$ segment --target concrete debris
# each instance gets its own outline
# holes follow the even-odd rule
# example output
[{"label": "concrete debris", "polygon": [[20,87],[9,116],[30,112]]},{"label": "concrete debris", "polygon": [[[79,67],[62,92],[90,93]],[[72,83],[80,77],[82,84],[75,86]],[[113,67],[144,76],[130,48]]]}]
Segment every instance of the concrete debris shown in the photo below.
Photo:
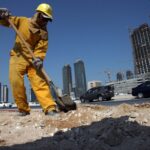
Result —
[{"label": "concrete debris", "polygon": [[17,112],[1,111],[0,124],[0,150],[10,150],[17,149],[24,150],[28,149],[32,150],[33,149],[40,150],[42,149],[47,150],[51,149],[58,150],[119,150],[127,150],[131,149],[142,150],[149,150],[150,144],[150,103],[141,104],[131,105],[124,104],[117,106],[112,106],[110,107],[97,105],[87,104],[78,104],[78,109],[75,111],[71,111],[67,113],[61,112],[59,118],[55,119],[45,116],[40,109],[34,109],[29,116],[23,117],[17,117]]}]

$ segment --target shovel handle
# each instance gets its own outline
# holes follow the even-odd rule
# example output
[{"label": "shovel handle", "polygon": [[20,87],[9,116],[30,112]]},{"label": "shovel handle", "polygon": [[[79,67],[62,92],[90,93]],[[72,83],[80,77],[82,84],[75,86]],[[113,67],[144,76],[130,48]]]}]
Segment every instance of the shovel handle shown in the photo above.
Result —
[{"label": "shovel handle", "polygon": [[21,41],[26,47],[30,53],[33,59],[36,59],[33,52],[30,48],[28,44],[26,42],[21,34],[16,27],[8,17],[8,21],[11,26],[15,31],[19,37]]},{"label": "shovel handle", "polygon": [[[15,31],[19,37],[22,43],[25,45],[33,59],[34,60],[37,58],[35,57],[33,52],[30,48],[26,41],[25,41],[23,37],[16,27],[8,17],[8,21],[11,26]],[[47,74],[44,69],[45,68],[41,68],[41,71],[45,78],[48,84],[51,82],[52,82],[52,81]]]}]

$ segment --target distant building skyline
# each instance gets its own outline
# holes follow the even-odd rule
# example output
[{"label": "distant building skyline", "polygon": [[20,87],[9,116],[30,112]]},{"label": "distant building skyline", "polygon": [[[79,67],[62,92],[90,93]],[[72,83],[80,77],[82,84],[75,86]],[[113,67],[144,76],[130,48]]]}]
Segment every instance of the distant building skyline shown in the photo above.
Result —
[{"label": "distant building skyline", "polygon": [[63,94],[67,94],[72,95],[70,94],[74,93],[76,97],[80,97],[80,95],[84,93],[85,91],[86,93],[87,88],[86,77],[84,64],[83,60],[79,59],[74,62],[74,81],[72,75],[72,70],[70,65],[68,64],[64,65],[62,69],[63,86]]}]

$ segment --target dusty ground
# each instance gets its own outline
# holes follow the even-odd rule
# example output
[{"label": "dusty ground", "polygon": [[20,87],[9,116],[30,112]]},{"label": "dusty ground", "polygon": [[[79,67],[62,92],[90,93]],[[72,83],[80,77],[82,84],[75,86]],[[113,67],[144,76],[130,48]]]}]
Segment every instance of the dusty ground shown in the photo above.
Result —
[{"label": "dusty ground", "polygon": [[96,106],[88,104],[83,104],[85,105],[78,104],[78,108],[77,111],[71,111],[67,113],[60,113],[60,117],[56,118],[51,118],[43,114],[41,110],[32,110],[31,115],[25,117],[21,117],[17,116],[17,112],[11,111],[0,111],[0,150],[6,149],[21,150],[86,150],[138,150],[150,150],[150,103],[144,103],[139,105],[138,104],[132,105],[123,104],[119,106],[108,107],[104,106]]}]

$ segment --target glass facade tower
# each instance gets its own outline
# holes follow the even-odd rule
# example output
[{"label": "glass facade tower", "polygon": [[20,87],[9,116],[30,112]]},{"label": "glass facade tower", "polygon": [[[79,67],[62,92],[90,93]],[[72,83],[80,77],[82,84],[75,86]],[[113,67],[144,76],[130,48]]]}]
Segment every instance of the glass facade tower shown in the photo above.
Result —
[{"label": "glass facade tower", "polygon": [[64,66],[62,71],[63,75],[63,94],[68,94],[69,96],[72,91],[72,77],[71,68],[69,64],[68,64]]},{"label": "glass facade tower", "polygon": [[85,70],[84,63],[82,60],[77,60],[74,64],[75,79],[76,93],[76,97],[80,97],[83,93],[85,93],[87,89],[86,80]]}]

